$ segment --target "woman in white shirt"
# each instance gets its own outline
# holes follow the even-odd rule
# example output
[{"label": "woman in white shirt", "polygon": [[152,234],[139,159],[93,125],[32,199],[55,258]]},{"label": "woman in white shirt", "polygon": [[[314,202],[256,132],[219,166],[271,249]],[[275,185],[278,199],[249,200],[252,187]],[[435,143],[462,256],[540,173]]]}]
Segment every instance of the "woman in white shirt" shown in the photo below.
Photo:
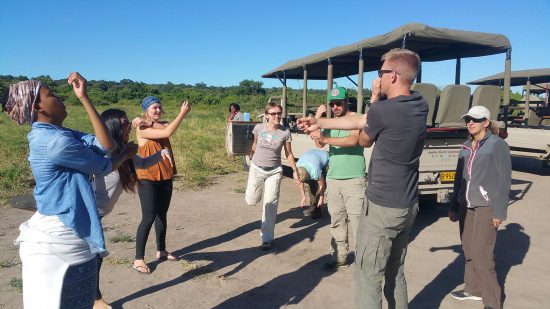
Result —
[{"label": "woman in white shirt", "polygon": [[[165,158],[171,161],[168,149],[164,149],[151,156],[144,158],[137,155],[133,156],[132,160],[127,160],[117,169],[105,176],[95,177],[94,181],[96,201],[99,213],[101,218],[109,214],[113,209],[123,191],[130,193],[135,193],[137,178],[135,168],[146,168],[153,165]],[[111,155],[115,155],[123,149],[129,143],[129,136],[132,129],[132,124],[123,110],[117,109],[108,109],[103,112],[100,117],[106,125],[108,131],[114,141],[115,147]],[[98,270],[97,291],[94,309],[101,309],[112,308],[103,300],[99,287],[99,275],[103,258],[98,255]],[[148,125],[147,121],[142,121],[141,125]]]}]

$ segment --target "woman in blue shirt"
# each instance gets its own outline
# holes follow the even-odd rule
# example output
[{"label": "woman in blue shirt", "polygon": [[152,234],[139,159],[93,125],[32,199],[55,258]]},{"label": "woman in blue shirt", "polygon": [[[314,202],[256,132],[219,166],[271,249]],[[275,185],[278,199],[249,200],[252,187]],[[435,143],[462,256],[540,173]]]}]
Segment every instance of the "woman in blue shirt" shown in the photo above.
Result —
[{"label": "woman in blue shirt", "polygon": [[96,135],[90,135],[62,127],[63,122],[67,115],[66,108],[60,98],[56,96],[48,86],[38,81],[30,80],[10,85],[8,99],[2,107],[15,120],[20,124],[32,123],[32,131],[28,134],[29,146],[29,161],[35,181],[34,197],[37,203],[37,212],[27,221],[20,225],[21,234],[16,241],[20,246],[23,277],[23,299],[25,308],[91,308],[94,302],[97,266],[95,259],[96,254],[106,255],[103,233],[90,180],[90,175],[104,175],[116,168],[124,161],[134,155],[137,149],[135,145],[128,147],[118,155],[110,159],[103,157],[114,148],[112,139],[87,95],[86,80],[77,73],[71,73],[68,78],[68,82],[86,110]]}]

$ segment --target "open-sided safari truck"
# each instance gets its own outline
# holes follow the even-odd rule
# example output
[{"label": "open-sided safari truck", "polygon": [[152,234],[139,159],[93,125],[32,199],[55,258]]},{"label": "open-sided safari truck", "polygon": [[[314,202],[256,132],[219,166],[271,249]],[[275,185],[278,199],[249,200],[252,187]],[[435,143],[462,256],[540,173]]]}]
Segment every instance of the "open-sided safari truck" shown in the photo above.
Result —
[{"label": "open-sided safari truck", "polygon": [[[546,166],[550,166],[550,108],[548,105],[548,95],[550,79],[550,68],[545,68],[541,69],[535,69],[512,71],[510,75],[510,86],[524,86],[525,94],[523,102],[513,106],[507,106],[502,111],[503,115],[503,119],[506,123],[508,136],[506,140],[510,146],[511,154],[514,156],[528,157],[543,160]],[[478,85],[490,85],[494,87],[503,87],[505,75],[503,72],[498,74],[493,75],[469,82],[467,84]],[[546,93],[546,101],[530,94],[533,93]],[[509,111],[520,111],[520,116],[514,117],[509,116]],[[539,102],[530,102],[536,98]]]},{"label": "open-sided safari truck", "polygon": [[[346,77],[357,86],[357,105],[359,114],[364,112],[363,78],[364,72],[374,71],[380,68],[382,55],[393,48],[403,47],[417,52],[423,62],[431,62],[456,59],[455,84],[444,87],[439,98],[435,84],[422,83],[422,71],[412,89],[421,93],[429,105],[429,113],[427,121],[428,137],[420,162],[419,192],[423,195],[437,195],[437,202],[448,202],[452,190],[456,165],[461,145],[467,137],[467,131],[461,117],[468,109],[471,104],[492,105],[500,103],[500,96],[493,91],[476,91],[471,98],[471,89],[465,85],[460,85],[461,62],[463,58],[476,57],[506,53],[504,64],[506,73],[505,88],[509,90],[511,51],[511,46],[507,37],[503,35],[429,27],[425,25],[413,23],[405,25],[388,33],[344,46],[338,47],[289,62],[263,75],[264,78],[278,78],[282,84],[283,120],[287,117],[286,101],[287,79],[303,79],[303,88],[302,113],[306,114],[308,108],[307,80],[327,80],[327,93],[331,92],[334,78]],[[315,146],[312,140],[299,131],[292,134],[292,148],[296,157]],[[504,91],[504,105],[509,103],[509,91]],[[370,160],[371,148],[365,150],[366,163]],[[357,83],[352,77],[357,75]]]}]

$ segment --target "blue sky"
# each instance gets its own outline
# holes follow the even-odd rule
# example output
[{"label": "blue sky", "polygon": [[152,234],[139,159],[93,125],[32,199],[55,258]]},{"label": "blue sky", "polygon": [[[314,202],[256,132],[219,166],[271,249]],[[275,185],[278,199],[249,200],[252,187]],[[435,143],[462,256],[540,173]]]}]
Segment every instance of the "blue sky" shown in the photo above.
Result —
[{"label": "blue sky", "polygon": [[[417,22],[437,27],[505,34],[512,43],[512,70],[550,67],[550,22],[548,18],[550,0],[517,1],[513,0],[407,1],[323,1],[319,0],[237,1],[144,1],[140,0],[50,1],[3,1],[0,13],[0,75],[49,75],[56,79],[63,78],[70,72],[77,70],[89,79],[119,80],[124,78],[149,83],[163,83],[167,82],[192,84],[203,82],[209,85],[224,86],[236,85],[243,79],[262,80],[267,87],[280,86],[278,80],[260,78],[262,74],[290,60],[388,32],[406,23]],[[462,63],[462,82],[504,71],[504,54],[473,59],[464,59]],[[423,80],[441,86],[454,83],[454,62],[424,63]],[[309,82],[310,88],[325,88],[327,82]],[[293,88],[302,88],[302,81],[290,80],[287,84]],[[366,73],[364,85],[369,85],[375,73]],[[354,87],[348,80],[339,79],[340,86]]]}]

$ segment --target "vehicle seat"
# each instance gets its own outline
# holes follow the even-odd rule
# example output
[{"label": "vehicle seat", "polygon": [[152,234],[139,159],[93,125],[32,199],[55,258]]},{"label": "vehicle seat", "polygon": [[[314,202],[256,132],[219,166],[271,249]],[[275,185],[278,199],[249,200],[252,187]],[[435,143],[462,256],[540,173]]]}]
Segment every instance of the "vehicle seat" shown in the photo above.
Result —
[{"label": "vehicle seat", "polygon": [[496,86],[485,85],[481,85],[476,88],[473,94],[472,107],[480,105],[486,107],[490,112],[491,116],[491,120],[497,120],[499,111],[500,103],[500,87]]},{"label": "vehicle seat", "polygon": [[437,92],[437,88],[434,84],[426,83],[415,83],[411,85],[411,90],[419,93],[424,99],[427,102],[429,109],[426,122],[427,126],[433,126],[433,118],[436,105]]},{"label": "vehicle seat", "polygon": [[527,120],[527,125],[530,126],[538,126],[542,124],[542,122],[543,118],[538,116],[536,112],[534,110],[530,109],[528,113]]},{"label": "vehicle seat", "polygon": [[471,91],[469,86],[464,85],[449,85],[442,89],[435,119],[435,125],[438,127],[447,127],[464,126],[464,123],[461,118],[461,116],[467,113],[470,101],[470,95]]}]

